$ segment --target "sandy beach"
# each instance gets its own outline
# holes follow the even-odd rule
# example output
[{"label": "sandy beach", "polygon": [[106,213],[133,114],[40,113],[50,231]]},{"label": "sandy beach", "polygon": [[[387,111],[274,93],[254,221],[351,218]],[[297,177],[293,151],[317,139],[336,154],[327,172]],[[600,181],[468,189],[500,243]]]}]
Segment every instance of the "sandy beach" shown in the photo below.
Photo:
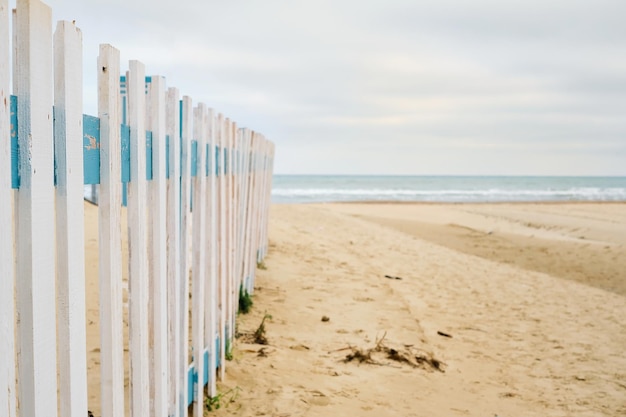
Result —
[{"label": "sandy beach", "polygon": [[[266,325],[269,346],[238,344],[222,392],[239,386],[237,399],[219,412],[227,415],[318,416],[338,415],[381,416],[626,416],[626,297],[626,204],[504,204],[456,205],[405,204],[337,204],[333,205],[274,205],[270,221],[270,254],[258,276],[253,313],[240,317],[240,332],[255,330],[265,312],[273,317]],[[389,349],[440,361],[441,371],[425,361],[416,366],[388,358]],[[372,353],[371,362],[343,361],[358,348],[364,353],[378,344],[388,348]]]},{"label": "sandy beach", "polygon": [[[626,355],[626,204],[353,204],[275,205],[271,208],[269,254],[257,275],[252,312],[238,317],[238,331],[243,334],[255,331],[266,314],[272,317],[265,322],[268,345],[253,344],[243,336],[238,340],[223,383],[219,384],[221,408],[210,414],[246,416],[326,416],[330,415],[385,416],[626,416]],[[88,270],[90,407],[97,402],[97,267]],[[87,245],[95,245],[94,227],[87,227]],[[93,268],[95,251],[88,249],[87,268]],[[95,219],[92,208],[87,209],[87,222]]]}]

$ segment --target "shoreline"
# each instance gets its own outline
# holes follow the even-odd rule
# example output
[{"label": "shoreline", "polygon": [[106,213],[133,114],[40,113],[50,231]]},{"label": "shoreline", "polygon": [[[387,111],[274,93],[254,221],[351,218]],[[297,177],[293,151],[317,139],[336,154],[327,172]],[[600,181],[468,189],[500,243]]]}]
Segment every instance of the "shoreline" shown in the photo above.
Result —
[{"label": "shoreline", "polygon": [[402,205],[478,205],[504,205],[508,204],[515,205],[538,204],[556,205],[565,204],[626,204],[626,200],[556,200],[534,201],[464,201],[460,202],[448,201],[411,201],[389,200],[352,200],[350,201],[330,201],[308,202],[272,202],[271,205],[315,205],[338,204],[372,204],[391,205],[395,204]]}]

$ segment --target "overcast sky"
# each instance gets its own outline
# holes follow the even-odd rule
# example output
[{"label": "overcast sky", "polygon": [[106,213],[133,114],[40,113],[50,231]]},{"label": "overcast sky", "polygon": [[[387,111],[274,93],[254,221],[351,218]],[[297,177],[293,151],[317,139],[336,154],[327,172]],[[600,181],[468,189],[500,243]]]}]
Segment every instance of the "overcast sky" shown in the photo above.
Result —
[{"label": "overcast sky", "polygon": [[124,72],[130,58],[143,61],[149,74],[165,75],[169,84],[245,126],[260,132],[277,145],[276,173],[349,174],[451,174],[626,175],[626,0],[412,0],[218,1],[48,0],[55,19],[75,20],[84,33],[86,105],[87,113],[96,114],[95,66],[99,43],[110,43],[121,51]]}]

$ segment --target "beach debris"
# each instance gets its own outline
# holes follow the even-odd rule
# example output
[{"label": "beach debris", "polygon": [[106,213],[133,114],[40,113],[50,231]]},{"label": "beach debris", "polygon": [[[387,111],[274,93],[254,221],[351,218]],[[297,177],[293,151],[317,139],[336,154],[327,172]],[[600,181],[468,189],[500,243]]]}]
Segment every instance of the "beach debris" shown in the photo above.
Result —
[{"label": "beach debris", "polygon": [[384,275],[385,278],[397,280],[402,280],[403,278],[398,276]]},{"label": "beach debris", "polygon": [[236,335],[241,341],[243,343],[266,345],[269,344],[266,334],[265,322],[272,319],[271,315],[266,313],[257,329],[253,332],[246,332],[242,331]]},{"label": "beach debris", "polygon": [[362,349],[352,346],[335,350],[330,352],[336,352],[348,350],[350,351],[343,360],[344,363],[353,362],[364,363],[373,365],[390,366],[384,360],[391,360],[416,368],[434,370],[444,372],[444,364],[430,353],[414,348],[413,345],[405,345],[401,348],[395,348],[387,346],[385,342],[386,332],[381,338],[377,339],[374,347],[366,349]]},{"label": "beach debris", "polygon": [[449,334],[441,331],[437,331],[437,334],[444,337],[451,338],[452,338],[452,335]]},{"label": "beach debris", "polygon": [[290,349],[295,350],[301,351],[310,350],[310,347],[307,346],[303,344],[297,344],[299,345],[294,345],[289,347]]},{"label": "beach debris", "polygon": [[323,317],[322,315],[321,321],[323,322],[327,322],[331,319],[328,316],[324,315]]},{"label": "beach debris", "polygon": [[254,335],[254,339],[257,344],[261,344],[264,345],[268,344],[268,340],[266,336],[266,334],[265,323],[266,319],[272,319],[272,316],[266,313],[263,318],[259,326],[255,332]]}]

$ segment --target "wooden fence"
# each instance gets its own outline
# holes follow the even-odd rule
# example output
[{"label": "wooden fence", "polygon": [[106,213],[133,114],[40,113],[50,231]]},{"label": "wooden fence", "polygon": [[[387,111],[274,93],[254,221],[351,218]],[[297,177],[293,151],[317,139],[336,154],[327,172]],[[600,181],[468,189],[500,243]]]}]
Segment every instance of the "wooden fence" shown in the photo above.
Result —
[{"label": "wooden fence", "polygon": [[[7,0],[0,0],[0,416],[86,417],[87,409],[84,207],[83,196],[85,184],[99,184],[99,311],[101,379],[101,413],[102,417],[136,416],[186,416],[192,403],[193,416],[202,416],[204,385],[213,396],[217,377],[223,377],[226,351],[232,346],[240,288],[252,292],[256,265],[267,253],[267,224],[274,146],[257,132],[239,128],[233,121],[169,87],[162,76],[146,77],[143,63],[130,60],[128,73],[121,74],[119,52],[111,45],[101,45],[97,60],[98,82],[98,117],[82,115],[82,33],[72,22],[59,22],[53,35],[51,9],[38,0],[18,0],[11,17]],[[129,319],[130,405],[124,403],[124,317]],[[123,305],[122,240],[128,232],[128,308]],[[128,230],[121,230],[121,216],[127,215]]]}]

